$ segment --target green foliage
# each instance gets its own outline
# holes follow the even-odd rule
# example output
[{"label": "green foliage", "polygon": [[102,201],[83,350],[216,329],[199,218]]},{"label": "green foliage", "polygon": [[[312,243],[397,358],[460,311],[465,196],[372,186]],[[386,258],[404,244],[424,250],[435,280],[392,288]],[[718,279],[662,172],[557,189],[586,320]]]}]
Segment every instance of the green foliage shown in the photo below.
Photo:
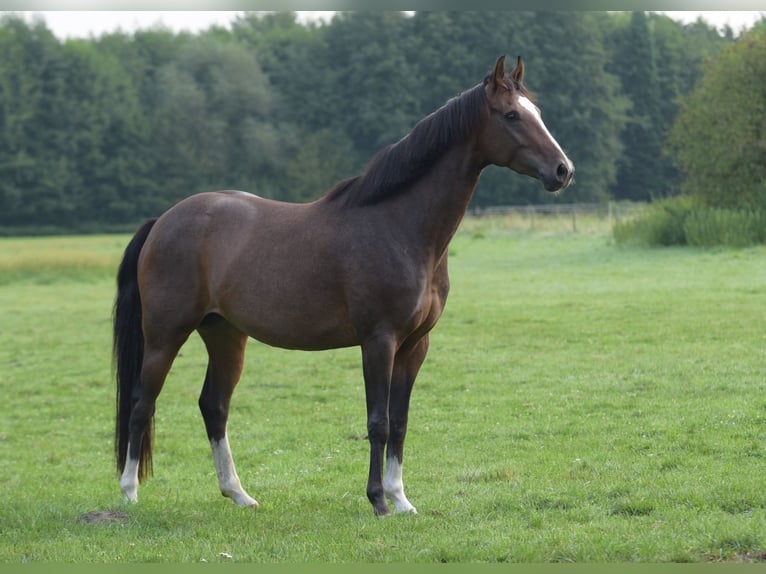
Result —
[{"label": "green foliage", "polygon": [[676,197],[650,204],[645,211],[635,218],[616,223],[613,231],[616,241],[621,244],[633,242],[658,246],[684,245],[687,243],[684,228],[687,219],[694,209],[694,202],[688,197]]},{"label": "green foliage", "polygon": [[687,217],[683,228],[686,241],[689,245],[705,247],[723,245],[733,247],[741,247],[766,243],[766,210],[732,209],[701,207],[692,211]]},{"label": "green foliage", "polygon": [[314,200],[329,190],[333,184],[345,177],[349,177],[355,173],[352,161],[352,144],[328,129],[323,129],[303,135],[294,155],[286,164],[285,188],[283,192],[283,199],[296,202],[304,202]]},{"label": "green foliage", "polygon": [[726,47],[717,58],[707,63],[702,77],[691,94],[683,102],[682,110],[671,131],[671,142],[685,177],[682,187],[684,192],[697,198],[706,205],[725,208],[766,209],[766,147],[763,135],[766,129],[766,25],[761,25],[748,32],[736,43]]},{"label": "green foliage", "polygon": [[611,190],[615,198],[646,201],[676,194],[680,177],[674,165],[673,155],[664,151],[667,147],[667,134],[678,112],[678,98],[689,92],[700,73],[703,59],[715,55],[729,39],[723,38],[701,21],[689,26],[680,26],[666,17],[655,14],[647,15],[643,12],[633,12],[628,16],[616,17],[614,26],[608,27],[607,43],[612,54],[606,68],[619,78],[623,92],[631,106],[626,115],[626,122],[619,139],[624,152],[619,156],[617,177]]},{"label": "green foliage", "polygon": [[645,211],[635,218],[615,224],[613,231],[616,241],[621,244],[637,243],[655,246],[687,245],[701,247],[723,246],[734,247],[743,247],[766,243],[766,210],[742,208],[738,209],[714,208],[701,203],[692,197],[683,196],[653,203]]},{"label": "green foliage", "polygon": [[655,44],[650,33],[648,17],[644,12],[636,11],[632,13],[629,26],[623,30],[619,29],[616,33],[619,37],[611,39],[616,48],[610,65],[618,76],[625,91],[631,94],[632,109],[621,135],[621,142],[625,152],[619,157],[617,179],[615,183],[616,197],[621,199],[644,200],[654,196],[663,195],[661,172],[659,168],[662,131],[657,126],[661,122],[660,109],[660,95]]},{"label": "green foliage", "polygon": [[[12,221],[20,223],[47,222],[66,206],[66,197],[61,197],[62,187],[72,175],[58,148],[66,144],[66,139],[59,127],[67,118],[57,110],[58,93],[62,90],[60,71],[63,67],[63,58],[57,41],[40,20],[28,26],[18,17],[7,16],[0,19],[0,45],[3,56],[0,60],[0,188],[0,224]],[[34,195],[34,201],[29,201],[30,189]],[[40,138],[46,131],[48,137]]]},{"label": "green foliage", "polygon": [[262,71],[254,54],[241,44],[220,42],[205,36],[192,39],[183,46],[175,59],[158,70],[156,104],[151,116],[154,124],[154,140],[152,144],[157,162],[158,186],[177,201],[195,192],[224,188],[248,190],[264,196],[276,195],[276,180],[283,165],[280,155],[285,146],[280,130],[271,120],[274,96],[268,79]]},{"label": "green foliage", "polygon": [[423,117],[460,92],[479,82],[499,54],[526,58],[528,84],[536,92],[548,126],[577,165],[577,183],[559,197],[545,192],[536,180],[509,175],[506,170],[488,169],[478,184],[473,206],[607,200],[611,196],[650,197],[673,192],[679,175],[658,151],[677,110],[676,99],[691,88],[703,59],[731,40],[702,23],[685,27],[663,16],[598,12],[424,11],[414,13],[362,11],[338,13],[329,24],[300,24],[293,13],[245,13],[230,30],[217,28],[195,34],[155,30],[111,34],[85,40],[58,41],[40,19],[29,23],[14,14],[0,17],[0,225],[6,229],[114,229],[158,214],[185,196],[217,188],[236,188],[281,200],[304,201],[318,197],[337,181],[360,172],[378,150],[400,139]]}]

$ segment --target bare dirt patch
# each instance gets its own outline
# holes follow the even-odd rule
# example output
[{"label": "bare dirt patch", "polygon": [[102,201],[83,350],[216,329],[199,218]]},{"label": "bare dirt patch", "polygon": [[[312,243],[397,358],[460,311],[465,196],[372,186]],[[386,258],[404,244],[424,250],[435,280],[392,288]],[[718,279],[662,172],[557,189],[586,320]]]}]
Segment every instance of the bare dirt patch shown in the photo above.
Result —
[{"label": "bare dirt patch", "polygon": [[112,524],[116,523],[123,524],[127,522],[130,516],[125,512],[108,510],[95,510],[79,515],[76,522],[80,523],[97,525],[108,524]]}]

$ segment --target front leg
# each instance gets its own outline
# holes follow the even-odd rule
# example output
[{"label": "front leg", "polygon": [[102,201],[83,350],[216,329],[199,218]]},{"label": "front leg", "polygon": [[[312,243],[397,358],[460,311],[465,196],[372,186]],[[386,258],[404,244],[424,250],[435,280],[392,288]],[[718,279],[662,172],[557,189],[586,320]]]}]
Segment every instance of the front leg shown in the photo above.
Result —
[{"label": "front leg", "polygon": [[405,343],[396,355],[393,369],[389,405],[390,434],[386,454],[386,468],[383,484],[386,497],[392,502],[396,513],[417,513],[415,508],[406,497],[402,478],[403,450],[407,428],[409,404],[411,393],[416,377],[428,351],[429,339],[427,333],[413,344]]},{"label": "front leg", "polygon": [[388,408],[391,380],[395,350],[395,343],[393,337],[379,336],[370,339],[362,344],[363,368],[366,395],[368,436],[370,444],[370,462],[367,489],[367,496],[373,506],[375,514],[379,516],[390,514],[390,509],[386,503],[382,477],[385,446],[389,438],[389,419]]}]

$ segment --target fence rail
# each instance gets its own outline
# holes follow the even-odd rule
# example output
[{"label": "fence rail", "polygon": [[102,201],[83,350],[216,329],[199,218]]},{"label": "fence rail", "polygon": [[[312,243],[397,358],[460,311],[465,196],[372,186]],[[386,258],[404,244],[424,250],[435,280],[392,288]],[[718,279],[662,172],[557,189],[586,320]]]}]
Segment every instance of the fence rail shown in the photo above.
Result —
[{"label": "fence rail", "polygon": [[546,204],[542,205],[514,206],[502,206],[478,207],[471,210],[470,214],[477,218],[498,216],[517,215],[528,221],[529,228],[533,230],[537,223],[538,218],[566,218],[571,221],[571,230],[577,232],[577,220],[579,216],[599,217],[607,220],[610,227],[616,222],[634,216],[644,209],[647,204],[634,202],[610,202],[603,203]]}]

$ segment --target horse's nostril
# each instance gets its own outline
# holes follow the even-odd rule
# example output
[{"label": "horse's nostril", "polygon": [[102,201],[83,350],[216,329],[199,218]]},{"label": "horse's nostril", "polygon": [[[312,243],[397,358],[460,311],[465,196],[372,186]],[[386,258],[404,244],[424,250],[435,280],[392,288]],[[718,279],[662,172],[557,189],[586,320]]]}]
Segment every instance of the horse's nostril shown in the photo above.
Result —
[{"label": "horse's nostril", "polygon": [[568,178],[570,174],[568,166],[563,163],[560,163],[557,168],[556,175],[559,182],[565,182]]}]

